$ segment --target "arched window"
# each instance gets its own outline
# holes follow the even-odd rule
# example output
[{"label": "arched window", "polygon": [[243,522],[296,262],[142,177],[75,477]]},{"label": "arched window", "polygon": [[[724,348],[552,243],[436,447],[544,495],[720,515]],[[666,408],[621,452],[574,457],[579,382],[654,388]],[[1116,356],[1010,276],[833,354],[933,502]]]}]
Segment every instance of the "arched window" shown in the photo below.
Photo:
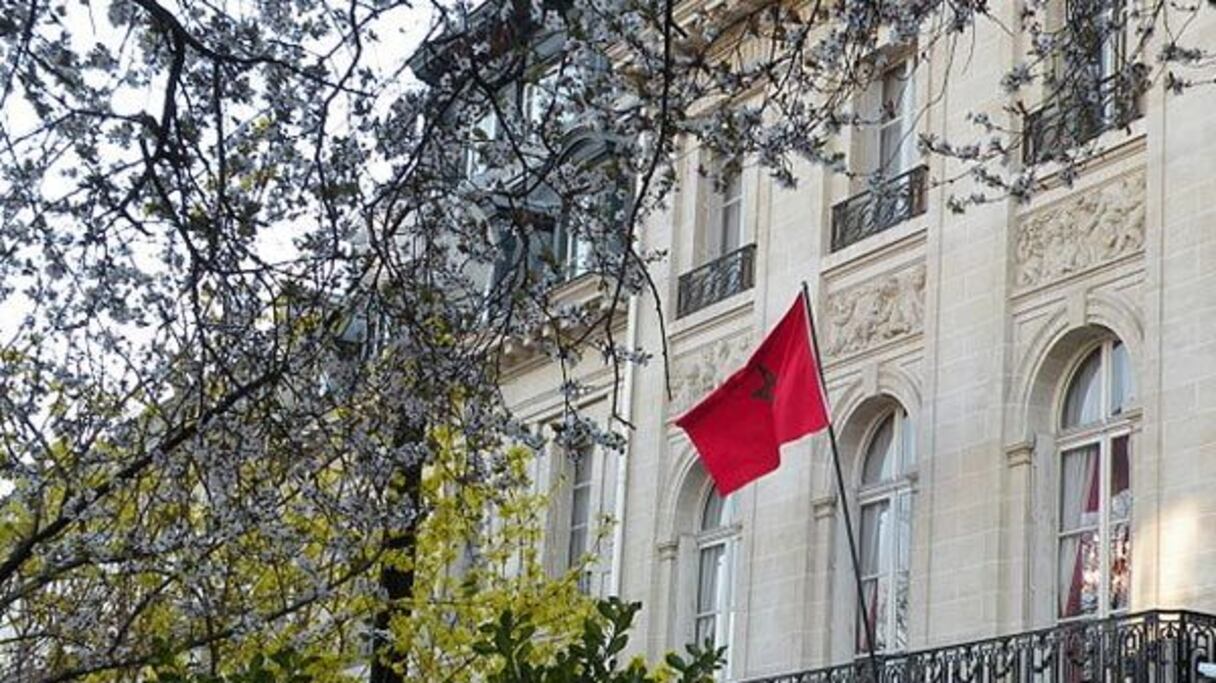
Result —
[{"label": "arched window", "polygon": [[1127,609],[1129,602],[1131,532],[1130,427],[1124,414],[1135,399],[1135,387],[1126,348],[1118,339],[1108,339],[1087,352],[1068,377],[1060,418],[1060,459],[1058,515],[1057,613],[1060,620],[1106,615]]},{"label": "arched window", "polygon": [[730,658],[729,649],[734,613],[734,580],[735,558],[740,530],[734,496],[721,497],[715,488],[711,488],[704,503],[697,536],[698,562],[695,619],[695,639],[698,644],[711,643],[714,647],[727,646],[728,663]]},{"label": "arched window", "polygon": [[[896,407],[879,418],[865,444],[861,488],[858,496],[861,515],[860,534],[860,557],[864,602],[874,634],[874,649],[880,651],[898,651],[906,648],[912,508],[911,474],[916,464],[915,435],[913,425],[903,407]],[[865,622],[859,614],[856,623],[856,641],[858,653],[869,651]]]}]

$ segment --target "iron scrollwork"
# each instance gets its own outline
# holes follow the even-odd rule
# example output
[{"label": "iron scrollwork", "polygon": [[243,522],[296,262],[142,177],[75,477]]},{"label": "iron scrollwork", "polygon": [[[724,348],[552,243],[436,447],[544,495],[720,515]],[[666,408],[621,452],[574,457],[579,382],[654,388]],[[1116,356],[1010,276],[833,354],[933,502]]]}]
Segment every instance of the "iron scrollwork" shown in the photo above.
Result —
[{"label": "iron scrollwork", "polygon": [[922,165],[895,177],[878,183],[873,189],[856,195],[835,205],[832,210],[832,251],[838,251],[850,245],[924,213],[926,209],[927,168]]},{"label": "iron scrollwork", "polygon": [[754,285],[755,257],[755,244],[750,244],[722,256],[680,276],[678,283],[677,308],[677,317],[683,317],[712,304],[749,289]]},{"label": "iron scrollwork", "polygon": [[879,654],[875,667],[866,657],[838,666],[755,679],[749,683],[1187,683],[1198,680],[1197,664],[1216,658],[1216,616],[1194,612],[1157,610],[1100,619],[1069,622],[1054,627],[921,651]]}]

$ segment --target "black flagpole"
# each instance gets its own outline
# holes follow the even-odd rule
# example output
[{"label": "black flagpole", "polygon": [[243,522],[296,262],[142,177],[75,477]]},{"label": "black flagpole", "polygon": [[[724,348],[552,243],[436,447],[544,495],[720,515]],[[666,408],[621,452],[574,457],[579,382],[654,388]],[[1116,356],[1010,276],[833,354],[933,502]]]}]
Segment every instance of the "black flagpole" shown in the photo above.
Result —
[{"label": "black flagpole", "polygon": [[[830,441],[837,488],[845,524],[857,594],[858,607],[865,631],[867,648],[874,683],[879,682],[879,669],[874,646],[874,628],[865,602],[861,574],[859,555],[851,518],[835,432],[830,412],[828,411],[827,427]],[[806,310],[813,351],[818,372],[822,399],[826,410],[828,406],[822,360],[820,353],[807,282],[802,281],[802,294]]]}]

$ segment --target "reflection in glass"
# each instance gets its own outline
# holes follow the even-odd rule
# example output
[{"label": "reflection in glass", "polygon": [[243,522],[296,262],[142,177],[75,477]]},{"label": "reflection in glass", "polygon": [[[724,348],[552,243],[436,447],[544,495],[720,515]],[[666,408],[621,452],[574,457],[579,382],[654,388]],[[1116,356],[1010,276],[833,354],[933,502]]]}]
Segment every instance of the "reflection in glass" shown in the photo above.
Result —
[{"label": "reflection in glass", "polygon": [[709,493],[706,501],[701,520],[701,531],[709,531],[727,526],[734,521],[735,511],[734,496],[723,497],[718,494],[716,488]]},{"label": "reflection in glass", "polygon": [[1097,609],[1101,569],[1098,551],[1098,532],[1100,500],[1099,447],[1095,444],[1064,452],[1062,460],[1060,481],[1058,585],[1059,617],[1067,618],[1094,613]]},{"label": "reflection in glass", "polygon": [[868,484],[878,483],[893,478],[895,472],[896,458],[894,452],[894,436],[895,416],[893,412],[881,422],[870,441],[866,453],[863,474],[863,483]]},{"label": "reflection in glass", "polygon": [[730,619],[733,607],[733,568],[737,530],[731,526],[735,523],[736,504],[733,496],[721,497],[716,490],[711,490],[706,498],[701,517],[701,532],[698,542],[699,548],[694,626],[694,637],[698,644],[708,643],[716,647],[729,646]]},{"label": "reflection in glass", "polygon": [[1126,348],[1121,342],[1115,341],[1112,346],[1111,353],[1111,384],[1110,411],[1112,415],[1120,415],[1135,402],[1135,385]]},{"label": "reflection in glass", "polygon": [[1062,424],[1064,428],[1078,427],[1095,423],[1101,418],[1100,383],[1099,372],[1101,365],[1101,347],[1091,352],[1078,369],[1068,387],[1066,394]]},{"label": "reflection in glass", "polygon": [[862,469],[862,490],[860,494],[860,560],[866,611],[856,617],[856,642],[859,653],[868,651],[864,617],[868,617],[874,630],[875,650],[892,651],[904,649],[907,644],[907,613],[913,503],[911,480],[906,476],[915,466],[915,431],[905,411],[897,407],[879,421],[865,448]]}]

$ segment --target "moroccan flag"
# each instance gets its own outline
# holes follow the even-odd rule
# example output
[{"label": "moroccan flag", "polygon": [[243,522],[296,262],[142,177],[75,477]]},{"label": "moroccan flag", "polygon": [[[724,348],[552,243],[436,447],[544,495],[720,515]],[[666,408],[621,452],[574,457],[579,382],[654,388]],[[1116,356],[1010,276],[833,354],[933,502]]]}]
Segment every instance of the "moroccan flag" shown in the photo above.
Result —
[{"label": "moroccan flag", "polygon": [[780,462],[779,445],[827,427],[828,421],[825,393],[820,383],[816,356],[810,340],[805,294],[801,294],[742,369],[735,372],[718,388],[675,422],[688,434],[721,495],[727,494],[777,468]]}]

